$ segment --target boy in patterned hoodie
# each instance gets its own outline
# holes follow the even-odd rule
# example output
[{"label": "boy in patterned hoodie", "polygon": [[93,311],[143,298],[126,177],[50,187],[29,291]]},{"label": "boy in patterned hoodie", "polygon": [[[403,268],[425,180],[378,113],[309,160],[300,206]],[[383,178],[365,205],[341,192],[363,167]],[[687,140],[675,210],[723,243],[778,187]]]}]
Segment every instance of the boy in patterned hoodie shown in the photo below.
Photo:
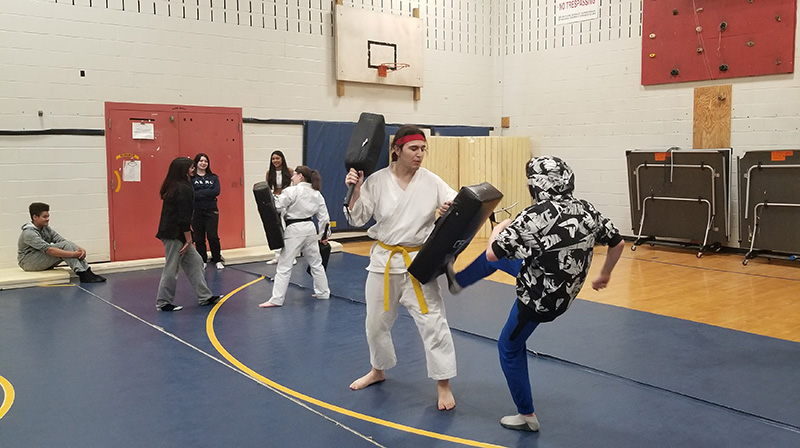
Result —
[{"label": "boy in patterned hoodie", "polygon": [[529,192],[536,203],[523,211],[513,220],[505,220],[495,227],[489,241],[485,255],[490,264],[504,258],[523,260],[516,282],[517,297],[498,341],[500,363],[519,414],[503,417],[500,422],[504,428],[525,431],[539,431],[539,423],[535,415],[528,371],[526,341],[540,323],[552,321],[567,310],[581,289],[587,276],[596,242],[610,246],[600,274],[591,282],[595,291],[606,287],[613,269],[622,254],[624,243],[616,227],[587,201],[573,198],[574,172],[558,157],[545,156],[531,159],[526,166]]}]

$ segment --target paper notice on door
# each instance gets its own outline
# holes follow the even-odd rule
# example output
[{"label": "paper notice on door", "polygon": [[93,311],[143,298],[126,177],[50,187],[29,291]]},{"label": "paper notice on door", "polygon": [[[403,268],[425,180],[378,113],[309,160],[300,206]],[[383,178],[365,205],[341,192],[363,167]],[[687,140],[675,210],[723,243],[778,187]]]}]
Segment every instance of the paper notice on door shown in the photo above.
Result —
[{"label": "paper notice on door", "polygon": [[132,122],[132,138],[137,139],[154,140],[154,123],[140,122]]},{"label": "paper notice on door", "polygon": [[128,160],[123,163],[123,182],[141,182],[141,161],[137,160]]}]

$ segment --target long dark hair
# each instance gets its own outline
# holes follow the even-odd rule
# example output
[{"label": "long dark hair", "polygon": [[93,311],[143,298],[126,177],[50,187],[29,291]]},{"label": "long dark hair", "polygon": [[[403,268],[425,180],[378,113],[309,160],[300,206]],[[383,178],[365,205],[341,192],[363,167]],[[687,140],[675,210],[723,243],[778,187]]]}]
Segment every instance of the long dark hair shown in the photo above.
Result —
[{"label": "long dark hair", "polygon": [[[206,158],[208,163],[208,167],[206,169],[206,174],[208,175],[212,175],[214,174],[211,169],[210,164],[210,159],[207,154],[203,153],[198,153],[194,158],[194,165],[196,170],[201,157],[205,157]],[[195,171],[195,175],[197,175],[197,171]]]},{"label": "long dark hair", "polygon": [[318,191],[321,189],[321,183],[322,181],[321,176],[317,170],[311,170],[308,166],[300,165],[295,168],[295,173],[302,175],[305,181],[311,183],[312,187],[313,188]]},{"label": "long dark hair", "polygon": [[423,131],[419,127],[412,125],[404,125],[398,129],[394,136],[391,147],[391,160],[396,162],[397,158],[397,153],[394,152],[394,148],[398,146],[393,143],[405,136],[417,134],[422,135],[422,139],[427,142],[426,137]]},{"label": "long dark hair", "polygon": [[[267,181],[269,186],[273,188],[284,188],[290,185],[291,181],[291,175],[288,168],[284,154],[281,151],[277,150],[271,154],[270,158],[270,162]],[[282,184],[280,186],[276,184],[276,169],[271,160],[273,155],[277,155],[281,157],[281,162]]]},{"label": "long dark hair", "polygon": [[187,175],[190,168],[194,164],[193,160],[187,157],[178,157],[171,162],[166,176],[162,184],[160,191],[161,200],[174,199],[181,183],[191,185]]}]

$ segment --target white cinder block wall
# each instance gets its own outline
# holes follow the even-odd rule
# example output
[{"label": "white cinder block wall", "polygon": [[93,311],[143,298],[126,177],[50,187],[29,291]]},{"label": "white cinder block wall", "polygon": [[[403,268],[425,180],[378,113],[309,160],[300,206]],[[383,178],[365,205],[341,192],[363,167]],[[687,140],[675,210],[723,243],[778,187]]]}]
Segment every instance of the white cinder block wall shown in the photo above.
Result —
[{"label": "white cinder block wall", "polygon": [[[797,148],[800,144],[800,90],[794,74],[648,87],[640,86],[641,0],[601,0],[601,19],[560,27],[552,26],[553,1],[425,0],[419,2],[346,0],[344,5],[407,15],[417,6],[425,22],[424,81],[421,101],[413,102],[411,89],[347,83],[345,97],[335,95],[332,1],[315,0],[294,5],[263,0],[222,3],[199,0],[200,7],[161,0],[0,0],[0,130],[103,129],[103,106],[105,101],[242,107],[244,117],[271,119],[355,121],[362,110],[384,114],[389,122],[494,126],[496,135],[524,135],[532,138],[534,154],[554,154],[566,158],[576,171],[578,194],[594,202],[626,234],[631,234],[624,155],[626,149],[692,148],[693,88],[718,84],[733,84],[732,145],[736,156],[748,150]],[[29,203],[38,199],[52,204],[54,228],[87,248],[91,261],[109,260],[107,189],[103,136],[0,136],[0,269],[15,266],[17,236]],[[283,149],[292,165],[302,163],[302,134],[299,126],[248,124],[244,125],[245,181],[250,184],[262,179],[273,149]],[[259,245],[266,242],[252,203],[246,198],[247,245]],[[511,129],[499,129],[500,116],[511,117]],[[735,227],[730,245],[738,245]]]},{"label": "white cinder block wall", "polygon": [[[241,107],[245,118],[355,122],[362,111],[382,113],[390,123],[499,126],[500,97],[496,79],[496,18],[490,1],[413,3],[389,0],[373,7],[371,0],[345,1],[345,6],[363,8],[410,16],[412,7],[419,7],[426,24],[424,87],[416,103],[409,88],[346,84],[345,97],[336,96],[332,1],[316,1],[277,5],[274,1],[212,2],[200,0],[204,6],[185,9],[167,0],[110,1],[70,0],[13,0],[0,3],[0,130],[83,129],[102,130],[105,101],[190,105]],[[28,220],[27,204],[39,200],[51,204],[53,228],[86,248],[91,262],[110,260],[105,140],[102,136],[0,136],[0,268],[16,267],[16,249],[20,226]],[[292,167],[302,163],[302,127],[294,125],[244,124],[245,181],[248,185],[263,180],[272,150],[282,149]],[[252,200],[246,195],[246,245],[266,245],[264,233]],[[158,224],[151,223],[153,236]]]},{"label": "white cinder block wall", "polygon": [[736,157],[753,150],[800,149],[800,83],[795,75],[778,75],[642,87],[641,82],[641,0],[602,0],[600,19],[558,27],[552,25],[553,2],[537,2],[537,6],[514,1],[502,12],[506,28],[516,33],[501,50],[503,62],[503,114],[511,117],[511,128],[505,134],[532,136],[534,155],[551,154],[563,157],[576,170],[577,195],[588,199],[613,220],[624,234],[633,236],[627,187],[625,151],[629,149],[665,150],[674,146],[691,150],[693,142],[693,104],[695,87],[732,84],[731,145],[734,151],[732,192],[733,226],[729,246],[738,247]]}]

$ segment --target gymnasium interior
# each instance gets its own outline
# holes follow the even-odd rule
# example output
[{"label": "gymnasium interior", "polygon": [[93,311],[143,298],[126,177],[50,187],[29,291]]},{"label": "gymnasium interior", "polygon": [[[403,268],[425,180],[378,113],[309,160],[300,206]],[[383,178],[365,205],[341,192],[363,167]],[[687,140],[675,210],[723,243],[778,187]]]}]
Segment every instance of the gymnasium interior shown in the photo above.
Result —
[{"label": "gymnasium interior", "polygon": [[[631,447],[800,447],[800,264],[800,82],[795,75],[797,0],[742,1],[684,0],[307,0],[19,0],[0,2],[0,376],[0,447]],[[457,405],[450,411],[437,410],[435,382],[427,378],[424,350],[412,316],[402,310],[392,330],[399,361],[382,382],[354,392],[347,386],[371,368],[365,330],[365,285],[372,241],[364,228],[349,226],[343,204],[347,155],[364,112],[382,116],[379,168],[388,166],[391,137],[405,123],[423,128],[428,146],[422,166],[456,189],[488,181],[504,195],[493,211],[495,220],[512,218],[531,205],[524,166],[531,157],[550,155],[564,159],[575,172],[575,196],[589,201],[618,227],[626,245],[607,288],[595,292],[590,285],[606,258],[607,248],[598,244],[586,284],[566,314],[538,328],[527,342],[531,387],[541,428],[538,432],[511,431],[498,424],[501,417],[516,412],[498,360],[497,339],[516,297],[515,278],[500,271],[453,295],[443,275],[438,277],[456,350],[458,374],[451,382]],[[204,280],[220,300],[200,307],[185,274],[179,274],[175,303],[181,312],[159,312],[154,304],[165,259],[158,231],[161,183],[173,158],[206,152],[221,182],[219,231],[225,268],[206,267]],[[269,243],[253,190],[266,177],[274,150],[283,152],[289,166],[307,165],[320,173],[332,230],[328,277],[331,299],[316,299],[305,257],[297,257],[283,307],[259,308],[273,290],[278,252]],[[42,272],[25,272],[17,264],[18,239],[32,201],[50,204],[51,227],[86,250],[88,263],[106,282],[82,284],[66,264]],[[459,249],[454,268],[461,270],[486,250],[493,224],[487,219]]]}]

